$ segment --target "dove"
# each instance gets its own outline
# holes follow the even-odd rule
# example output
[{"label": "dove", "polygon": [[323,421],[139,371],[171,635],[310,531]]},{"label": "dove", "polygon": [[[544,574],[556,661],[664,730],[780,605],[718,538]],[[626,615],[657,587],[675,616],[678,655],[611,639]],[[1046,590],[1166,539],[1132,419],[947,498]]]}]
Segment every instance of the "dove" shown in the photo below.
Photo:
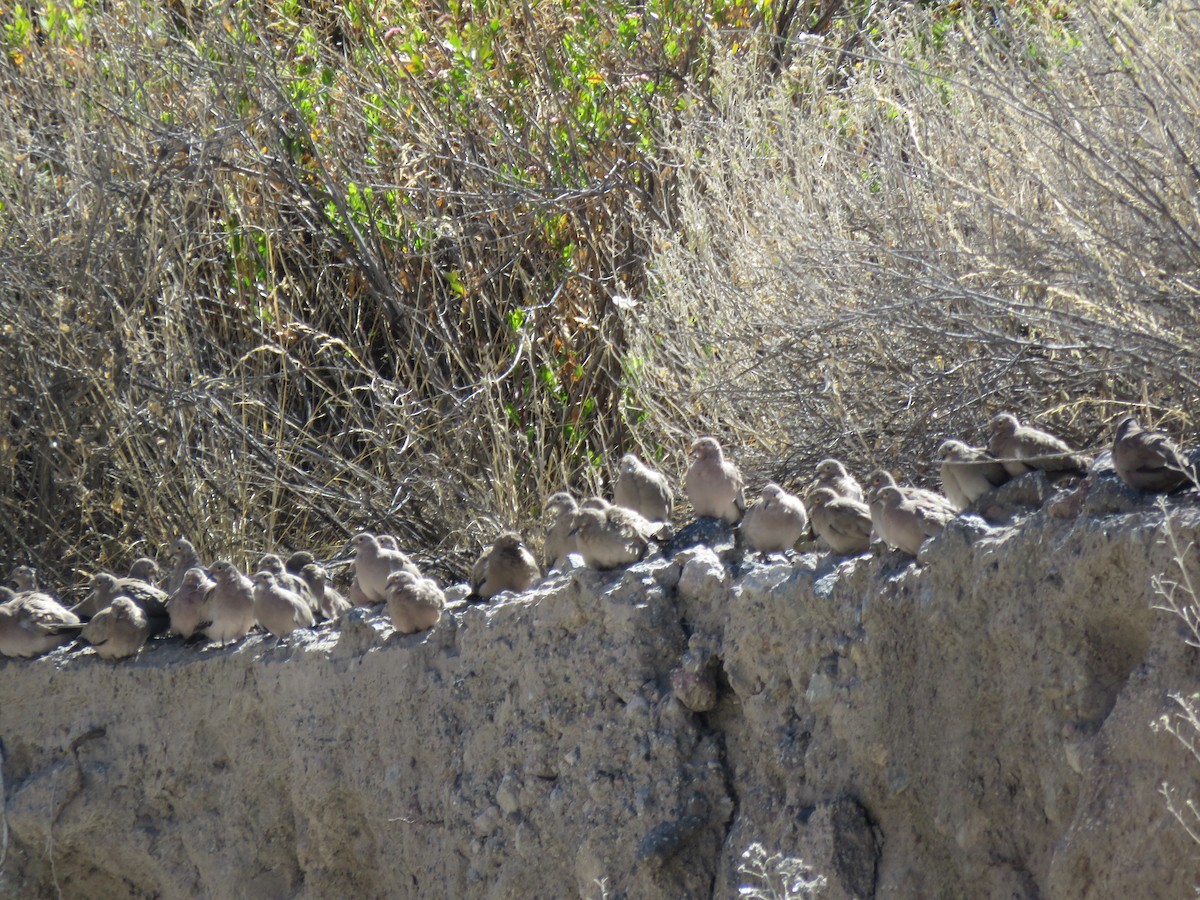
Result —
[{"label": "dove", "polygon": [[869,548],[872,525],[871,513],[866,504],[837,494],[832,488],[816,488],[807,494],[807,503],[813,532],[828,545],[833,552],[840,555],[849,555],[863,553]]},{"label": "dove", "polygon": [[90,592],[85,598],[73,607],[72,611],[82,618],[93,616],[103,609],[109,607],[114,599],[119,596],[126,596],[132,599],[159,628],[166,628],[168,616],[166,605],[168,596],[165,592],[139,579],[127,578],[119,578],[109,573],[102,572],[94,575],[90,581]]},{"label": "dove", "polygon": [[573,496],[565,492],[559,492],[550,496],[545,504],[544,515],[554,518],[545,530],[543,539],[544,561],[547,570],[559,565],[570,553],[577,551],[576,537],[573,532],[575,514],[579,508]]},{"label": "dove", "polygon": [[173,594],[182,585],[185,574],[192,567],[204,568],[192,543],[180,535],[172,544],[172,555],[175,561],[169,578],[165,586],[165,590],[168,595]]},{"label": "dove", "polygon": [[831,458],[827,458],[818,463],[816,468],[817,476],[808,491],[820,488],[826,488],[831,490],[838,496],[847,497],[860,503],[864,502],[864,492],[858,481],[853,477],[839,460]]},{"label": "dove", "polygon": [[309,562],[300,569],[299,576],[303,579],[318,602],[322,615],[327,619],[336,620],[352,607],[348,600],[338,591],[328,584],[328,574],[326,568],[315,562]]},{"label": "dove", "polygon": [[260,570],[253,577],[253,607],[255,618],[260,625],[277,638],[287,637],[299,628],[312,627],[315,621],[310,604],[297,593],[281,585],[272,571]]},{"label": "dove", "polygon": [[886,485],[877,490],[876,498],[881,508],[880,519],[876,526],[881,536],[889,545],[916,557],[925,540],[929,537],[939,535],[956,513],[945,503],[934,503],[918,495],[907,493],[901,487]]},{"label": "dove", "polygon": [[17,593],[31,593],[40,591],[36,570],[29,566],[22,565],[15,568],[10,576],[17,588]]},{"label": "dove", "polygon": [[1112,449],[1113,465],[1122,481],[1135,490],[1147,492],[1167,492],[1196,483],[1197,475],[1195,469],[1174,441],[1164,432],[1149,430],[1141,426],[1133,416],[1123,418],[1116,431]]},{"label": "dove", "polygon": [[1022,425],[1016,417],[1007,413],[1000,413],[991,420],[988,450],[1001,461],[1005,469],[1014,477],[1038,468],[1049,473],[1085,474],[1091,462],[1086,455],[1075,452],[1061,439],[1033,427]]},{"label": "dove", "polygon": [[98,611],[82,629],[82,637],[93,646],[97,655],[106,659],[120,659],[136,655],[142,648],[152,633],[152,626],[144,610],[130,597],[121,595],[114,598],[110,605]]},{"label": "dove", "polygon": [[985,494],[1008,481],[1011,476],[1001,463],[984,449],[972,447],[958,440],[949,439],[942,442],[936,450],[935,458],[940,464],[940,476],[947,497],[955,508],[961,512]]},{"label": "dove", "polygon": [[306,602],[315,619],[322,618],[320,602],[314,593],[310,585],[300,576],[288,572],[281,557],[275,554],[265,554],[260,559],[256,567],[256,571],[268,571],[275,575],[277,584],[283,588],[297,594]]},{"label": "dove", "polygon": [[415,575],[407,570],[401,570],[390,574],[387,583],[387,611],[395,630],[403,634],[410,634],[433,628],[440,620],[445,604],[445,595],[432,579]]},{"label": "dove", "polygon": [[542,575],[531,552],[528,550],[519,534],[506,531],[497,537],[490,548],[476,562],[472,569],[471,582],[475,592],[483,599],[488,599],[504,591],[520,593],[528,589]]},{"label": "dove", "polygon": [[775,552],[781,553],[793,547],[808,530],[808,517],[802,501],[797,497],[783,490],[781,486],[772,482],[763,487],[759,500],[747,509],[739,528],[744,539],[751,548],[765,555]]},{"label": "dove", "polygon": [[705,436],[693,441],[690,451],[693,461],[685,474],[685,491],[697,517],[709,517],[720,518],[729,524],[735,524],[741,519],[745,509],[744,486],[743,479],[736,465],[725,460],[720,445],[714,437]]},{"label": "dove", "polygon": [[253,583],[230,562],[223,560],[212,564],[211,573],[216,585],[209,591],[204,617],[199,628],[211,639],[223,645],[243,637],[255,626]]},{"label": "dove", "polygon": [[185,573],[182,585],[168,600],[166,606],[170,622],[170,631],[189,640],[195,634],[204,618],[210,593],[216,586],[216,582],[211,579],[203,568],[194,567]]},{"label": "dove", "polygon": [[[610,510],[584,506],[575,514],[573,531],[579,552],[586,566],[593,569],[606,570],[631,564],[645,557],[649,546],[647,537],[634,519],[618,515],[612,518]],[[627,512],[632,512],[620,507],[612,507]]]},{"label": "dove", "polygon": [[956,511],[947,498],[935,492],[920,488],[907,486],[899,486],[891,474],[885,470],[879,469],[871,473],[868,480],[868,506],[876,535],[886,540],[882,518],[882,505],[877,496],[883,487],[895,487],[903,497],[933,509],[942,509],[952,517]]},{"label": "dove", "polygon": [[618,475],[614,488],[614,504],[635,511],[649,521],[668,521],[674,502],[674,494],[665,475],[641,462],[635,454],[626,454],[621,458],[618,468]]},{"label": "dove", "polygon": [[82,628],[79,618],[47,594],[35,590],[22,592],[0,605],[0,655],[29,658],[39,656],[74,638]]},{"label": "dove", "polygon": [[159,575],[160,571],[159,567],[155,560],[145,557],[136,559],[131,565],[127,578],[140,580],[152,585],[154,584],[154,579]]},{"label": "dove", "polygon": [[349,599],[356,607],[380,603],[386,600],[386,579],[392,572],[406,569],[419,576],[420,572],[407,555],[397,549],[384,547],[372,533],[364,532],[355,536],[351,542],[356,552],[354,563],[354,576]]},{"label": "dove", "polygon": [[285,568],[287,572],[293,575],[300,575],[303,568],[307,565],[318,562],[315,557],[310,551],[299,550],[290,554],[285,564]]}]

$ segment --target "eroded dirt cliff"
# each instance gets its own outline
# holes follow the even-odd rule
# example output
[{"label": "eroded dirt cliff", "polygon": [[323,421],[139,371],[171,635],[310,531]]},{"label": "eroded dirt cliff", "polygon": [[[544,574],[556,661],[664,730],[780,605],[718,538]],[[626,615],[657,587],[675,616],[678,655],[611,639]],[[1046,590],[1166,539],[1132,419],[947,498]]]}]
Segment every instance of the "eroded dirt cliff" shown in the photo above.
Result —
[{"label": "eroded dirt cliff", "polygon": [[[1196,849],[1166,809],[1159,783],[1195,790],[1200,763],[1151,723],[1176,709],[1169,693],[1200,692],[1200,661],[1183,640],[1178,619],[1153,608],[1152,575],[1174,571],[1159,508],[1090,502],[1078,519],[1055,519],[1040,511],[1009,528],[987,529],[979,519],[960,518],[924,551],[923,565],[887,551],[844,562],[814,552],[791,561],[742,559],[726,544],[652,558],[621,574],[568,570],[529,594],[456,610],[429,634],[402,638],[370,614],[281,643],[258,635],[225,650],[156,640],[133,662],[109,663],[68,648],[38,660],[0,662],[0,732],[8,847],[0,880],[4,896],[127,897],[732,897],[746,880],[737,865],[751,843],[804,860],[827,880],[826,897],[1181,897],[1200,879]],[[1171,502],[1167,511],[1185,545],[1200,532],[1200,507],[1187,498]]]}]

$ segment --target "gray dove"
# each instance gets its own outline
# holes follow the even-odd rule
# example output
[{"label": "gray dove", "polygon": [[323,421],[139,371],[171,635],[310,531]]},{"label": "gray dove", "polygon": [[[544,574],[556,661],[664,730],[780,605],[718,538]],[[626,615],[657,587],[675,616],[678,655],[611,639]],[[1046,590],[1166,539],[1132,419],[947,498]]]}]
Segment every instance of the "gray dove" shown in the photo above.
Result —
[{"label": "gray dove", "polygon": [[740,531],[748,546],[765,555],[775,552],[781,553],[792,548],[808,530],[808,517],[802,501],[797,497],[783,490],[781,486],[772,482],[763,487],[759,500],[747,509],[740,527]]},{"label": "gray dove", "polygon": [[881,537],[891,546],[915,556],[927,538],[940,534],[955,513],[947,504],[931,503],[916,495],[903,493],[901,488],[894,486],[882,486],[877,493],[877,500],[881,507],[881,516],[878,529]]},{"label": "gray dove", "polygon": [[212,640],[223,645],[246,636],[255,625],[253,583],[230,562],[223,560],[213,564],[211,568],[212,577],[216,584],[209,592],[204,619],[199,628]]},{"label": "gray dove", "polygon": [[395,630],[403,634],[410,634],[433,628],[440,620],[445,604],[445,595],[432,579],[415,575],[408,571],[402,570],[389,575],[387,586],[387,611]]},{"label": "gray dove", "polygon": [[174,562],[171,574],[165,587],[165,591],[169,595],[174,593],[182,585],[184,576],[190,568],[205,568],[202,563],[192,543],[186,538],[179,535],[172,544],[171,550]]},{"label": "gray dove", "polygon": [[860,503],[864,502],[864,493],[860,484],[839,460],[832,458],[827,458],[818,463],[816,468],[817,476],[808,491],[820,488],[826,488],[831,490],[838,496],[847,497]]},{"label": "gray dove", "polygon": [[35,590],[22,592],[0,605],[0,654],[10,657],[32,658],[43,654],[56,647],[73,639],[80,632],[81,624],[79,618],[47,594]]},{"label": "gray dove", "polygon": [[408,556],[399,550],[386,547],[371,533],[364,532],[355,536],[351,542],[356,552],[354,563],[354,576],[349,599],[355,606],[365,606],[384,602],[386,598],[386,581],[391,572],[406,569],[417,575],[421,574]]},{"label": "gray dove", "polygon": [[320,602],[309,584],[299,575],[288,572],[281,557],[275,554],[264,554],[257,563],[256,571],[268,571],[275,575],[276,581],[280,586],[297,594],[306,602],[315,620],[323,617]]},{"label": "gray dove", "polygon": [[578,504],[570,494],[565,492],[559,492],[550,496],[545,504],[544,515],[551,520],[543,535],[543,544],[545,568],[549,570],[560,564],[572,552],[577,552],[576,540],[573,533],[575,513],[578,509]]},{"label": "gray dove", "polygon": [[194,567],[186,572],[181,587],[169,597],[166,605],[172,632],[181,636],[185,639],[190,639],[197,632],[207,612],[209,594],[217,585],[202,568]]},{"label": "gray dove", "polygon": [[969,446],[961,441],[950,439],[942,442],[936,450],[935,458],[940,464],[940,476],[947,497],[955,508],[961,512],[985,494],[1007,482],[1011,476],[1001,463],[986,450]]},{"label": "gray dove", "polygon": [[281,585],[273,572],[262,570],[253,575],[253,607],[256,620],[265,629],[277,638],[283,639],[299,628],[306,628],[314,625],[315,620],[309,603],[297,593]]},{"label": "gray dove", "polygon": [[352,608],[348,600],[338,591],[328,584],[328,574],[325,567],[315,562],[310,562],[302,567],[299,574],[318,601],[322,615],[327,619],[336,621],[347,611]]},{"label": "gray dove", "polygon": [[542,575],[532,554],[525,545],[520,535],[514,532],[505,532],[497,537],[490,548],[477,561],[472,569],[471,582],[475,592],[483,599],[488,599],[504,591],[520,593],[532,586]]},{"label": "gray dove", "polygon": [[710,517],[719,518],[730,524],[735,524],[741,519],[745,509],[744,482],[737,466],[725,460],[720,445],[714,437],[706,436],[695,440],[689,449],[693,460],[685,476],[685,491],[697,517]]},{"label": "gray dove", "polygon": [[1112,450],[1113,465],[1122,481],[1135,490],[1149,492],[1168,492],[1196,483],[1197,473],[1192,465],[1169,435],[1163,432],[1145,429],[1132,416],[1122,419],[1115,434]]},{"label": "gray dove", "polygon": [[816,488],[807,494],[807,504],[813,532],[835,553],[841,555],[853,555],[865,552],[869,548],[872,525],[871,513],[866,504],[838,494],[831,488]]},{"label": "gray dove", "polygon": [[136,655],[151,636],[152,626],[144,610],[130,597],[121,595],[114,598],[109,606],[97,612],[82,629],[82,637],[93,646],[97,655],[106,659],[120,659]]},{"label": "gray dove", "polygon": [[618,475],[614,488],[614,504],[632,510],[650,521],[669,521],[674,501],[674,494],[665,475],[643,463],[634,454],[626,454],[621,458],[618,468]]},{"label": "gray dove", "polygon": [[95,574],[90,581],[90,592],[85,598],[73,607],[72,611],[81,617],[89,617],[110,606],[117,596],[128,596],[152,619],[160,625],[165,627],[168,616],[166,605],[169,596],[161,590],[139,579],[131,578],[119,578],[109,573],[103,572]]},{"label": "gray dove", "polygon": [[1000,413],[991,420],[988,450],[1001,461],[1007,471],[1014,477],[1036,469],[1052,473],[1085,474],[1091,461],[1086,455],[1074,451],[1062,440],[1041,430],[1021,424],[1015,416],[1007,413]]}]

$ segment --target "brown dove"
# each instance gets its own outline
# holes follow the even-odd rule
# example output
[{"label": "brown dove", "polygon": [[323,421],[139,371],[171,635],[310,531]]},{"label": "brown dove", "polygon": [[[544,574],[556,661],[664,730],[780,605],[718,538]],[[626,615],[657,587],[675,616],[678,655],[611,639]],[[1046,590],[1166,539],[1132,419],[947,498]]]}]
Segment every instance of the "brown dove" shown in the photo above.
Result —
[{"label": "brown dove", "polygon": [[168,616],[166,605],[169,596],[161,590],[139,579],[127,578],[119,578],[109,573],[101,572],[92,577],[90,581],[90,593],[71,610],[81,617],[93,616],[103,609],[110,606],[117,596],[126,596],[132,599],[147,615],[161,626],[165,627]]},{"label": "brown dove", "polygon": [[0,605],[0,654],[10,657],[32,658],[43,654],[75,637],[81,629],[81,623],[77,616],[48,595],[35,590],[22,592]]},{"label": "brown dove", "polygon": [[391,572],[406,569],[419,576],[420,572],[408,556],[399,550],[384,547],[372,533],[364,532],[355,536],[351,542],[356,552],[354,563],[354,577],[350,593],[350,602],[357,606],[365,606],[384,602],[386,598],[386,581]]},{"label": "brown dove", "polygon": [[192,543],[180,535],[172,544],[171,550],[174,561],[171,574],[164,589],[168,595],[172,594],[182,585],[185,574],[191,568],[204,568]]},{"label": "brown dove", "polygon": [[223,560],[213,564],[211,571],[215,586],[210,590],[201,629],[210,639],[223,645],[243,637],[255,626],[253,583],[230,562]]},{"label": "brown dove", "polygon": [[445,604],[444,594],[432,579],[415,575],[408,571],[402,570],[389,575],[387,586],[387,611],[395,630],[403,634],[410,634],[433,628],[440,620]]},{"label": "brown dove", "polygon": [[314,625],[315,620],[309,603],[297,593],[285,587],[277,581],[275,573],[262,569],[253,575],[253,607],[256,620],[265,629],[277,638],[285,638],[299,628],[306,628]]},{"label": "brown dove", "polygon": [[748,546],[765,555],[775,552],[781,553],[792,548],[808,530],[808,517],[802,501],[797,497],[783,490],[781,486],[772,482],[763,487],[759,500],[747,509],[739,529]]},{"label": "brown dove", "polygon": [[1086,455],[1074,451],[1062,440],[1041,430],[1021,424],[1015,416],[1007,413],[1000,413],[991,420],[988,450],[1001,461],[1007,471],[1014,477],[1038,468],[1049,473],[1062,473],[1085,474],[1091,461]]},{"label": "brown dove", "polygon": [[934,509],[941,508],[951,516],[957,512],[948,499],[942,495],[926,489],[908,486],[899,486],[892,475],[884,469],[878,469],[871,473],[868,480],[868,505],[875,532],[878,537],[886,539],[882,522],[882,506],[878,494],[883,487],[896,487],[903,497]]},{"label": "brown dove", "polygon": [[827,458],[818,463],[816,468],[817,476],[808,491],[820,488],[826,488],[831,490],[838,496],[847,497],[860,503],[864,502],[864,493],[860,484],[839,460],[831,458]]},{"label": "brown dove", "polygon": [[149,584],[154,585],[154,580],[159,574],[159,567],[155,560],[145,557],[137,559],[131,564],[127,578],[144,581]]},{"label": "brown dove", "polygon": [[807,503],[813,532],[828,545],[833,552],[840,555],[851,555],[865,552],[869,548],[872,525],[871,513],[866,504],[837,494],[832,488],[816,488],[807,494]]},{"label": "brown dove", "polygon": [[338,591],[328,584],[328,574],[325,567],[315,562],[311,562],[301,567],[299,575],[306,583],[319,604],[322,616],[327,619],[336,621],[343,614],[352,608],[348,600]]},{"label": "brown dove", "polygon": [[109,606],[97,612],[82,629],[82,637],[93,646],[98,656],[107,659],[118,659],[130,657],[138,653],[152,634],[152,626],[144,610],[130,597],[121,595],[114,598]]},{"label": "brown dove", "polygon": [[685,476],[685,491],[697,517],[709,517],[720,518],[730,524],[735,524],[741,519],[745,509],[744,485],[742,477],[736,465],[724,459],[721,447],[715,438],[707,436],[695,440],[689,450],[693,460]]},{"label": "brown dove", "polygon": [[275,554],[266,554],[261,557],[256,566],[256,571],[268,571],[275,575],[276,581],[280,586],[297,594],[306,602],[315,619],[319,619],[323,617],[319,600],[315,595],[310,585],[301,577],[288,572],[281,557]]},{"label": "brown dove", "polygon": [[[638,519],[645,520],[630,511],[618,506],[607,509],[584,507],[576,513],[574,521],[574,533],[580,555],[589,569],[606,570],[631,564],[645,557],[649,546],[645,527],[639,527]],[[614,517],[612,512],[620,510]]]},{"label": "brown dove", "polygon": [[1118,475],[1129,487],[1146,492],[1167,492],[1196,483],[1197,472],[1170,436],[1163,432],[1145,429],[1131,416],[1123,419],[1116,430],[1112,450],[1112,461]]},{"label": "brown dove", "polygon": [[669,521],[674,501],[674,494],[665,475],[643,463],[634,454],[626,454],[621,458],[618,468],[618,475],[614,488],[614,504],[635,511],[649,521]]},{"label": "brown dove", "polygon": [[504,591],[520,593],[532,586],[541,576],[537,563],[520,536],[514,532],[505,532],[498,536],[489,550],[482,555],[473,566],[471,582],[475,592],[483,599],[488,599]]},{"label": "brown dove", "polygon": [[916,495],[903,493],[900,487],[885,485],[877,491],[877,500],[881,507],[881,513],[878,530],[882,538],[891,546],[916,557],[925,539],[941,533],[945,526],[954,516],[954,512],[946,503],[933,503]]},{"label": "brown dove", "polygon": [[940,476],[946,496],[958,511],[964,510],[985,494],[1008,481],[1011,477],[1001,463],[984,449],[972,447],[960,441],[951,439],[941,442],[934,456],[940,464]]},{"label": "brown dove", "polygon": [[195,567],[186,572],[181,587],[169,597],[166,605],[170,621],[171,632],[189,640],[197,631],[206,614],[209,594],[216,586],[216,582],[211,579],[203,568]]},{"label": "brown dove", "polygon": [[577,552],[576,538],[573,532],[575,514],[578,509],[578,504],[572,496],[565,492],[559,492],[549,496],[544,509],[544,515],[551,520],[543,535],[544,564],[547,570],[561,564],[571,552]]}]

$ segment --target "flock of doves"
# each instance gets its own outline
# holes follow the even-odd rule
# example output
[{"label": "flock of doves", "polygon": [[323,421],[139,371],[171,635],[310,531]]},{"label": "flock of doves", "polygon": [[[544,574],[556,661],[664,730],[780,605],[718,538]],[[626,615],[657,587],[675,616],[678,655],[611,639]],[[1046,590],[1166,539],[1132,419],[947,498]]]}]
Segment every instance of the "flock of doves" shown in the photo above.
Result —
[{"label": "flock of doves", "polygon": [[[34,568],[19,565],[11,575],[17,589],[0,596],[0,655],[33,658],[80,636],[103,659],[135,656],[151,637],[167,633],[224,645],[243,638],[258,626],[280,639],[323,620],[339,620],[350,608],[384,605],[395,631],[409,635],[436,626],[448,601],[438,583],[424,575],[391,536],[362,532],[353,538],[352,582],[346,597],[331,586],[328,572],[308,551],[298,551],[285,560],[274,554],[263,555],[250,578],[226,559],[204,567],[193,545],[182,536],[172,544],[173,571],[157,586],[158,564],[147,558],[136,560],[126,578],[103,572],[91,577],[88,596],[70,609],[39,588]],[[739,543],[760,554],[784,553],[807,541],[810,532],[835,555],[864,554],[876,539],[913,556],[954,517],[1012,478],[1039,468],[1054,480],[1087,475],[1094,461],[1057,438],[1004,413],[991,420],[988,448],[975,448],[956,440],[945,440],[936,451],[944,494],[898,484],[884,469],[871,473],[866,491],[837,459],[822,460],[803,499],[769,482],[756,502],[746,508],[743,477],[712,436],[693,441],[683,489],[697,517],[711,517],[736,526]],[[612,503],[595,496],[579,504],[565,491],[548,498],[543,563],[552,570],[575,552],[589,568],[608,571],[645,558],[653,543],[669,540],[674,493],[668,478],[628,453],[620,461]],[[1146,492],[1171,492],[1198,484],[1196,467],[1167,434],[1143,428],[1129,416],[1118,425],[1111,452],[1111,467],[1130,488]],[[525,592],[543,576],[537,561],[519,534],[505,531],[472,567],[469,598],[489,599],[505,591]]]}]

